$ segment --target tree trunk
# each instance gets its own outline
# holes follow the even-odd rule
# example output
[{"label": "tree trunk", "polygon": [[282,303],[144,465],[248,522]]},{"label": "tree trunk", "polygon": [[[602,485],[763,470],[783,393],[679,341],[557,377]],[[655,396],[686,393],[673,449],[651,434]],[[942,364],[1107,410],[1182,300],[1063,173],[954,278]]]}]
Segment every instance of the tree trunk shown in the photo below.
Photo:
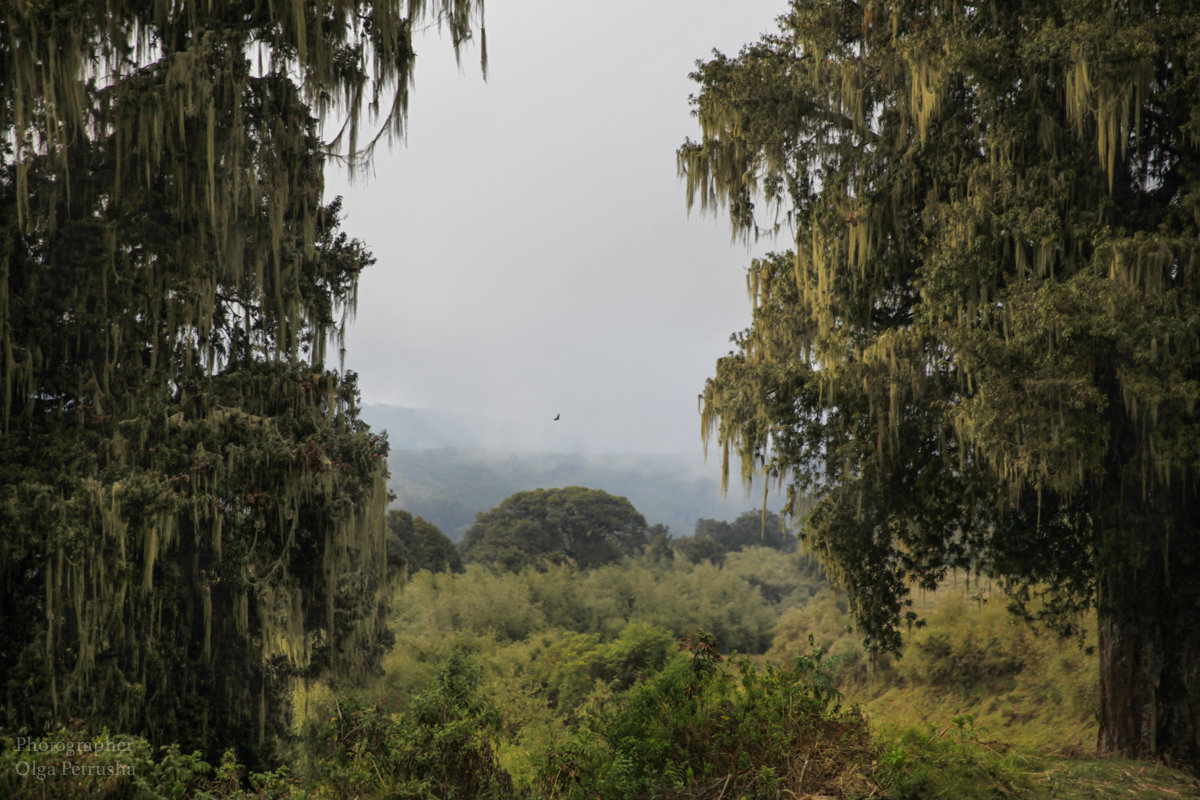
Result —
[{"label": "tree trunk", "polygon": [[1133,566],[1128,560],[1111,568],[1101,583],[1099,627],[1100,693],[1098,750],[1101,754],[1200,766],[1200,608],[1191,592],[1172,582],[1172,577],[1191,588],[1196,574],[1183,575],[1179,565],[1152,558],[1151,565]]}]

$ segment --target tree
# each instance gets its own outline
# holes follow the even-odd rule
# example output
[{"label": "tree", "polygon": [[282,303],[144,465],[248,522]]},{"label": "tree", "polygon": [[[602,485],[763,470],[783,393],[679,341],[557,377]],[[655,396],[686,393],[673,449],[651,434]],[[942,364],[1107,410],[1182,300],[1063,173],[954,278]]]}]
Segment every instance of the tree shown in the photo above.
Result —
[{"label": "tree", "polygon": [[794,536],[787,531],[784,521],[776,512],[759,510],[742,512],[730,525],[730,550],[740,550],[746,547],[759,546],[771,547],[784,552],[790,552],[795,549],[796,541]]},{"label": "tree", "polygon": [[343,154],[357,161],[371,150],[357,146],[360,113],[382,120],[378,140],[401,130],[413,58],[412,23],[436,13],[460,42],[470,35],[478,5],[470,0],[401,4],[350,0],[299,0],[283,4],[0,1],[0,8],[0,421],[0,667],[5,725],[40,729],[80,718],[95,730],[105,726],[214,751],[236,744],[256,764],[269,757],[272,735],[287,724],[286,683],[299,676],[360,674],[373,668],[384,645],[386,443],[358,420],[355,376],[325,366],[353,306],[358,274],[373,261],[362,245],[339,232],[339,205],[321,203],[327,147],[317,133],[334,111],[344,114]]},{"label": "tree", "polygon": [[1184,2],[864,3],[792,2],[778,29],[730,58],[717,53],[693,74],[702,88],[693,101],[703,136],[678,151],[690,203],[727,207],[736,232],[787,228],[795,235],[795,249],[754,261],[748,273],[755,316],[704,388],[703,425],[723,449],[727,475],[731,452],[740,458],[743,476],[787,482],[792,511],[805,491],[816,495],[805,534],[847,592],[870,645],[895,649],[913,585],[932,587],[953,567],[1001,576],[1020,611],[1069,630],[1088,605],[1097,608],[1101,661],[1099,746],[1102,752],[1200,762],[1200,514],[1200,327],[1200,38],[1196,4]]},{"label": "tree", "polygon": [[411,573],[421,570],[463,572],[464,568],[460,554],[452,541],[433,524],[404,510],[390,510],[387,517],[388,531],[387,551],[389,567],[395,570],[407,569]]},{"label": "tree", "polygon": [[321,761],[329,784],[340,797],[446,798],[450,800],[497,800],[517,797],[511,778],[499,763],[493,741],[503,724],[500,709],[480,690],[485,671],[458,648],[439,669],[433,685],[415,696],[403,715],[387,714],[378,707],[352,707],[334,717],[331,725],[336,751]]},{"label": "tree", "polygon": [[742,551],[745,547],[765,546],[789,552],[795,548],[795,539],[787,532],[781,517],[776,512],[749,511],[741,513],[733,522],[708,518],[697,519],[693,536],[676,540],[676,546],[680,554],[693,564],[708,561],[717,566],[723,565],[727,553]]},{"label": "tree", "polygon": [[789,535],[779,514],[765,511],[746,511],[741,514],[731,523],[726,521],[706,518],[697,520],[693,535],[694,539],[711,538],[727,552],[735,552],[751,546],[766,546],[785,551],[793,550],[796,542],[793,536]]},{"label": "tree", "polygon": [[672,547],[668,526],[662,523],[656,523],[647,530],[647,544],[645,550],[646,555],[655,563],[674,560],[674,551]]},{"label": "tree", "polygon": [[728,551],[725,547],[710,534],[702,534],[691,537],[682,538],[676,542],[675,547],[679,554],[690,563],[697,564],[707,561],[715,566],[722,566]]},{"label": "tree", "polygon": [[562,563],[569,560],[581,568],[588,568],[616,561],[641,549],[647,542],[647,523],[626,498],[613,496],[603,491],[574,486],[557,489],[539,489],[515,493],[491,510],[477,514],[476,523],[467,533],[462,544],[464,555],[468,560],[494,564],[513,571],[538,562]]}]

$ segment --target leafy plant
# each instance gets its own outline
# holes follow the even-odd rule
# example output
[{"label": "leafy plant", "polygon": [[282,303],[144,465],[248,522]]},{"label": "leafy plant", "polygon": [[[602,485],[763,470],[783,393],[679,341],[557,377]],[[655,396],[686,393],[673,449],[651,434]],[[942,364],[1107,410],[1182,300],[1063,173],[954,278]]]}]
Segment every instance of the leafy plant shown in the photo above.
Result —
[{"label": "leafy plant", "polygon": [[549,752],[541,768],[540,789],[548,797],[622,800],[642,797],[687,798],[714,796],[765,798],[820,792],[849,797],[870,783],[859,765],[870,760],[872,750],[865,720],[857,711],[841,711],[840,697],[821,668],[822,653],[819,649],[785,667],[756,668],[747,658],[730,665],[719,652],[713,635],[697,630],[679,645],[688,656],[623,693],[597,700],[586,708],[571,735]]},{"label": "leafy plant", "polygon": [[381,796],[419,800],[434,797],[444,800],[489,800],[513,796],[512,781],[497,763],[491,738],[500,727],[500,715],[494,704],[481,694],[482,667],[461,651],[454,652],[439,671],[434,685],[414,699],[406,712],[391,714],[374,705],[361,705],[351,700],[340,702],[324,727],[325,760],[320,778],[340,796]]}]

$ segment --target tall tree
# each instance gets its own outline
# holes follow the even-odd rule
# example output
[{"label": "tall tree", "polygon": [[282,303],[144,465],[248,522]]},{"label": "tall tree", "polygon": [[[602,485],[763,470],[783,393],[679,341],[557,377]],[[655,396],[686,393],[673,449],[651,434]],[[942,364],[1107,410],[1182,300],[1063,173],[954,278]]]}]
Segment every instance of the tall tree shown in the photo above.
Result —
[{"label": "tall tree", "polygon": [[1104,752],[1200,762],[1200,376],[1200,14],[1190,1],[1027,0],[1019,2],[796,0],[779,20],[779,28],[731,58],[717,53],[695,72],[701,141],[685,143],[678,156],[690,203],[727,207],[736,232],[789,229],[796,247],[752,263],[748,278],[755,316],[704,388],[703,424],[726,454],[740,456],[743,473],[788,482],[793,504],[806,491],[818,496],[806,534],[844,585],[869,643],[895,649],[914,583],[931,588],[953,567],[1001,576],[1020,610],[1069,630],[1088,605],[1098,610],[1101,661],[1099,747]]},{"label": "tall tree", "polygon": [[573,486],[554,489],[539,489],[515,493],[490,511],[478,513],[474,526],[466,533],[462,546],[465,557],[469,560],[497,565],[513,571],[544,561],[559,563],[569,559],[583,569],[613,562],[636,552],[647,544],[647,527],[645,519],[626,498],[611,495],[601,490]]},{"label": "tall tree", "polygon": [[[338,232],[339,205],[322,205],[323,169],[330,150],[318,133],[335,114],[345,118],[338,152],[358,163],[376,142],[401,131],[413,60],[413,24],[447,24],[457,46],[479,22],[478,0],[294,0],[284,3],[0,0],[0,403],[0,666],[5,724],[36,728],[74,719],[210,749],[239,744],[251,760],[267,756],[272,734],[287,722],[282,690],[293,675],[362,673],[377,661],[384,635],[381,608],[386,559],[386,443],[357,419],[355,376],[326,367],[327,354],[353,308],[358,274],[373,261],[360,244]],[[380,128],[368,146],[359,146],[359,118]]]}]

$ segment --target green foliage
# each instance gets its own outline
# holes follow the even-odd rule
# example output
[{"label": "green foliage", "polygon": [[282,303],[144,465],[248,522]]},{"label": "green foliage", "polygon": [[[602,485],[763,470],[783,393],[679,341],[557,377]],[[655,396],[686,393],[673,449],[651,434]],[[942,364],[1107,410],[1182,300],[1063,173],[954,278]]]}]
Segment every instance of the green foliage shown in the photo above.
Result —
[{"label": "green foliage", "polygon": [[[377,701],[390,710],[403,710],[408,698],[428,688],[438,667],[458,646],[470,650],[487,669],[486,691],[497,703],[505,720],[497,757],[519,785],[529,786],[535,771],[534,759],[561,736],[564,723],[592,698],[620,691],[675,659],[673,640],[700,626],[718,631],[734,649],[759,654],[769,646],[773,622],[786,604],[805,602],[821,578],[796,568],[796,556],[762,547],[733,554],[724,569],[674,560],[654,561],[649,555],[581,572],[565,565],[515,573],[493,572],[471,564],[463,575],[418,573],[404,587],[391,622],[397,644],[384,660],[385,674],[372,691]],[[773,586],[779,605],[766,601],[762,586]]]},{"label": "green foliage", "polygon": [[539,776],[544,797],[624,800],[642,797],[705,797],[728,792],[731,797],[764,798],[834,793],[839,797],[852,796],[870,785],[859,764],[869,759],[871,748],[866,722],[855,712],[840,712],[837,697],[820,671],[820,650],[786,668],[769,667],[760,671],[743,659],[732,670],[724,665],[711,635],[698,632],[683,644],[690,655],[628,691],[589,705],[570,736],[550,751]]},{"label": "green foliage", "polygon": [[[727,513],[727,506],[719,490],[719,477],[697,467],[694,456],[648,454],[531,453],[475,450],[490,438],[488,431],[471,431],[471,418],[440,419],[437,413],[367,404],[363,416],[376,430],[387,429],[391,445],[389,489],[396,495],[400,506],[434,523],[455,541],[460,541],[480,511],[492,508],[514,493],[536,487],[572,485],[604,487],[611,494],[627,497],[647,520],[667,525],[674,532],[689,532],[698,517],[719,517]],[[411,443],[442,426],[454,430],[454,445],[436,449]]]},{"label": "green foliage", "polygon": [[531,682],[542,687],[547,701],[562,713],[573,711],[600,686],[612,692],[627,689],[643,676],[661,670],[677,649],[676,641],[668,632],[645,623],[631,623],[613,639],[606,642],[598,634],[579,634],[568,632],[547,641],[531,660],[528,672]]},{"label": "green foliage", "polygon": [[[383,461],[387,446],[353,418],[354,377],[259,365],[203,380],[177,400],[142,401],[137,416],[61,427],[47,418],[37,432],[0,439],[0,468],[9,479],[0,491],[0,589],[7,612],[1,625],[0,665],[7,687],[4,714],[10,726],[36,729],[49,720],[78,716],[97,729],[106,723],[211,753],[232,745],[256,766],[270,756],[274,736],[286,729],[288,710],[281,698],[289,679],[304,672],[359,673],[377,663],[387,635],[382,625]],[[46,456],[72,449],[74,458],[50,464]]]},{"label": "green foliage", "polygon": [[673,545],[680,555],[693,563],[709,562],[718,566],[722,564],[727,553],[736,552],[748,547],[767,546],[789,553],[795,549],[796,541],[794,536],[788,533],[781,517],[776,512],[748,511],[738,516],[732,523],[721,520],[704,518],[697,520],[692,537],[674,540]]},{"label": "green foliage", "polygon": [[453,542],[435,526],[420,517],[415,517],[407,511],[391,509],[388,513],[388,562],[390,570],[405,570],[415,572],[420,570],[462,572],[465,566]]},{"label": "green foliage", "polygon": [[714,538],[706,535],[681,539],[674,542],[674,547],[681,557],[692,563],[697,564],[707,562],[718,567],[723,564],[726,553],[726,549]]},{"label": "green foliage", "polygon": [[758,510],[743,512],[733,522],[711,519],[701,519],[696,522],[693,536],[697,539],[711,538],[727,552],[735,552],[751,546],[765,546],[789,552],[795,548],[796,541],[794,535],[789,534],[782,518],[775,512]]},{"label": "green foliage", "polygon": [[1022,610],[1069,629],[1095,605],[1106,674],[1100,707],[1105,750],[1200,762],[1196,675],[1200,635],[1192,621],[1200,596],[1200,481],[1200,279],[1200,48],[1193,33],[1200,24],[1195,3],[1142,1],[1113,5],[1086,0],[980,5],[964,2],[861,3],[821,0],[792,4],[777,29],[731,58],[718,53],[697,68],[700,142],[687,142],[677,154],[690,202],[727,207],[737,233],[788,226],[795,246],[751,263],[748,280],[755,318],[704,388],[702,425],[729,456],[741,456],[742,474],[790,484],[791,512],[815,496],[805,535],[846,593],[871,648],[898,649],[914,586],[932,590],[956,566],[1001,576]]},{"label": "green foliage", "polygon": [[[420,572],[409,584],[395,621],[398,646],[385,658],[386,676],[352,698],[322,685],[311,686],[301,703],[310,713],[288,756],[289,770],[249,775],[230,751],[214,769],[203,756],[134,739],[140,784],[123,779],[72,783],[74,796],[230,798],[236,800],[333,800],[339,798],[529,797],[544,800],[574,797],[942,797],[991,798],[1196,797],[1197,784],[1182,774],[1140,765],[1061,757],[1061,752],[1090,753],[1095,737],[1096,658],[1075,646],[1014,623],[986,585],[948,587],[920,598],[930,625],[909,631],[900,662],[869,664],[851,630],[846,605],[803,579],[803,557],[758,547],[730,554],[722,569],[640,559],[584,572],[565,567],[498,574],[473,566],[462,574]],[[681,576],[698,576],[702,585],[721,573],[738,576],[744,591],[754,595],[751,578],[782,586],[782,603],[766,605],[776,632],[766,659],[724,661],[712,636],[694,631],[681,648],[672,633],[638,618],[638,593],[659,582],[672,592]],[[503,636],[474,603],[489,595],[517,608]],[[982,684],[956,679],[940,647],[917,647],[920,642],[945,642],[983,677]],[[465,594],[478,598],[453,608],[479,628],[439,629],[447,620],[435,608]],[[37,779],[0,787],[3,796],[50,798]],[[863,714],[838,712],[840,690],[862,704]],[[1011,657],[1023,653],[1021,670],[1011,672]],[[866,738],[863,715],[880,735]]]},{"label": "green foliage", "polygon": [[645,623],[680,637],[699,625],[716,633],[730,648],[746,653],[763,653],[769,645],[777,607],[802,603],[823,583],[820,575],[802,571],[802,557],[760,547],[731,555],[725,568],[677,561],[656,562],[648,557],[582,571],[563,565],[514,573],[494,573],[473,564],[462,575],[418,573],[405,585],[391,625],[398,642],[389,659],[411,659],[429,651],[445,658],[445,642],[454,641],[456,636],[491,637],[500,643],[526,640],[540,633],[560,630],[599,635],[609,641],[632,623]]},{"label": "green foliage", "polygon": [[1077,753],[1093,752],[1096,743],[1098,655],[1077,640],[1063,639],[1049,631],[1037,631],[1016,620],[1006,611],[1000,591],[975,586],[969,591],[961,586],[928,594],[924,600],[929,625],[908,631],[898,662],[883,662],[871,671],[843,672],[848,691],[878,723],[899,728],[924,728],[936,720],[968,714],[991,735],[1030,751]]},{"label": "green foliage", "polygon": [[[0,752],[0,793],[11,800],[44,800],[48,798],[104,798],[108,800],[219,800],[277,800],[290,797],[300,800],[301,793],[293,794],[294,782],[287,778],[286,771],[247,774],[231,749],[225,751],[216,767],[206,761],[200,752],[185,753],[177,743],[156,748],[142,737],[110,734],[106,730],[95,736],[79,728],[58,730],[40,737],[3,736],[4,745]],[[243,789],[243,778],[248,778],[251,789]]]},{"label": "green foliage", "polygon": [[785,662],[805,653],[811,648],[810,639],[826,653],[825,667],[840,686],[853,686],[866,682],[873,676],[872,661],[882,661],[885,657],[880,655],[870,656],[864,648],[848,611],[844,598],[840,598],[827,585],[816,590],[807,602],[788,605],[782,608],[773,630],[772,644],[766,655],[772,661]]},{"label": "green foliage", "polygon": [[648,542],[644,552],[650,561],[657,562],[674,558],[674,550],[672,549],[668,526],[658,523],[650,527],[647,534]]},{"label": "green foliage", "polygon": [[479,692],[483,672],[479,665],[457,651],[442,666],[432,687],[415,697],[404,714],[388,714],[375,707],[340,707],[327,726],[327,735],[335,752],[325,764],[324,784],[341,797],[369,795],[411,800],[493,800],[514,796],[510,777],[498,767],[491,739],[500,726],[500,716],[494,705]]},{"label": "green foliage", "polygon": [[436,637],[451,637],[456,631],[467,631],[479,635],[490,634],[503,641],[523,640],[546,625],[544,613],[531,595],[527,580],[513,579],[510,575],[493,573],[476,565],[469,565],[464,574],[416,574],[404,587],[392,626],[402,637],[405,630],[418,629]]},{"label": "green foliage", "polygon": [[553,564],[569,561],[584,569],[610,563],[640,550],[647,542],[647,528],[645,520],[625,498],[612,496],[603,491],[574,486],[560,489],[540,489],[516,493],[491,510],[477,515],[476,523],[467,533],[462,546],[467,559],[515,571],[532,564]]},{"label": "green foliage", "polygon": [[881,757],[879,776],[890,789],[886,796],[895,800],[915,800],[932,797],[953,797],[968,800],[987,800],[1031,795],[1033,784],[1029,776],[1033,762],[1029,757],[996,749],[981,742],[971,716],[958,716],[945,728],[930,727],[925,730],[910,729],[885,742]]},{"label": "green foliage", "polygon": [[[912,632],[906,641],[905,658],[900,660],[896,669],[902,677],[935,688],[992,693],[1011,687],[1013,677],[1025,668],[1027,659],[1031,654],[1026,641],[1029,634],[1005,613],[987,615],[963,613],[961,607],[943,606],[928,626]],[[956,624],[945,624],[953,619]]]},{"label": "green foliage", "polygon": [[230,746],[254,766],[268,761],[288,721],[287,684],[300,675],[362,676],[376,667],[384,645],[386,444],[358,420],[355,376],[326,367],[353,307],[358,277],[374,260],[361,244],[340,231],[340,202],[322,203],[326,146],[319,127],[335,110],[347,114],[345,152],[357,161],[360,112],[392,134],[401,130],[412,62],[411,24],[435,14],[462,40],[477,23],[477,2],[389,3],[139,3],[117,0],[102,7],[88,2],[4,2],[0,40],[0,380],[0,717],[8,727],[40,731],[77,719],[215,755]]},{"label": "green foliage", "polygon": [[994,738],[990,732],[979,727],[971,714],[958,714],[943,722],[887,730],[881,735],[878,778],[887,789],[885,797],[895,800],[923,800],[930,797],[961,798],[968,800],[1000,800],[1017,797],[1062,800],[1092,800],[1096,798],[1122,797],[1149,800],[1194,798],[1200,796],[1200,783],[1192,776],[1156,765],[1113,759],[1054,758],[1038,755]]}]

